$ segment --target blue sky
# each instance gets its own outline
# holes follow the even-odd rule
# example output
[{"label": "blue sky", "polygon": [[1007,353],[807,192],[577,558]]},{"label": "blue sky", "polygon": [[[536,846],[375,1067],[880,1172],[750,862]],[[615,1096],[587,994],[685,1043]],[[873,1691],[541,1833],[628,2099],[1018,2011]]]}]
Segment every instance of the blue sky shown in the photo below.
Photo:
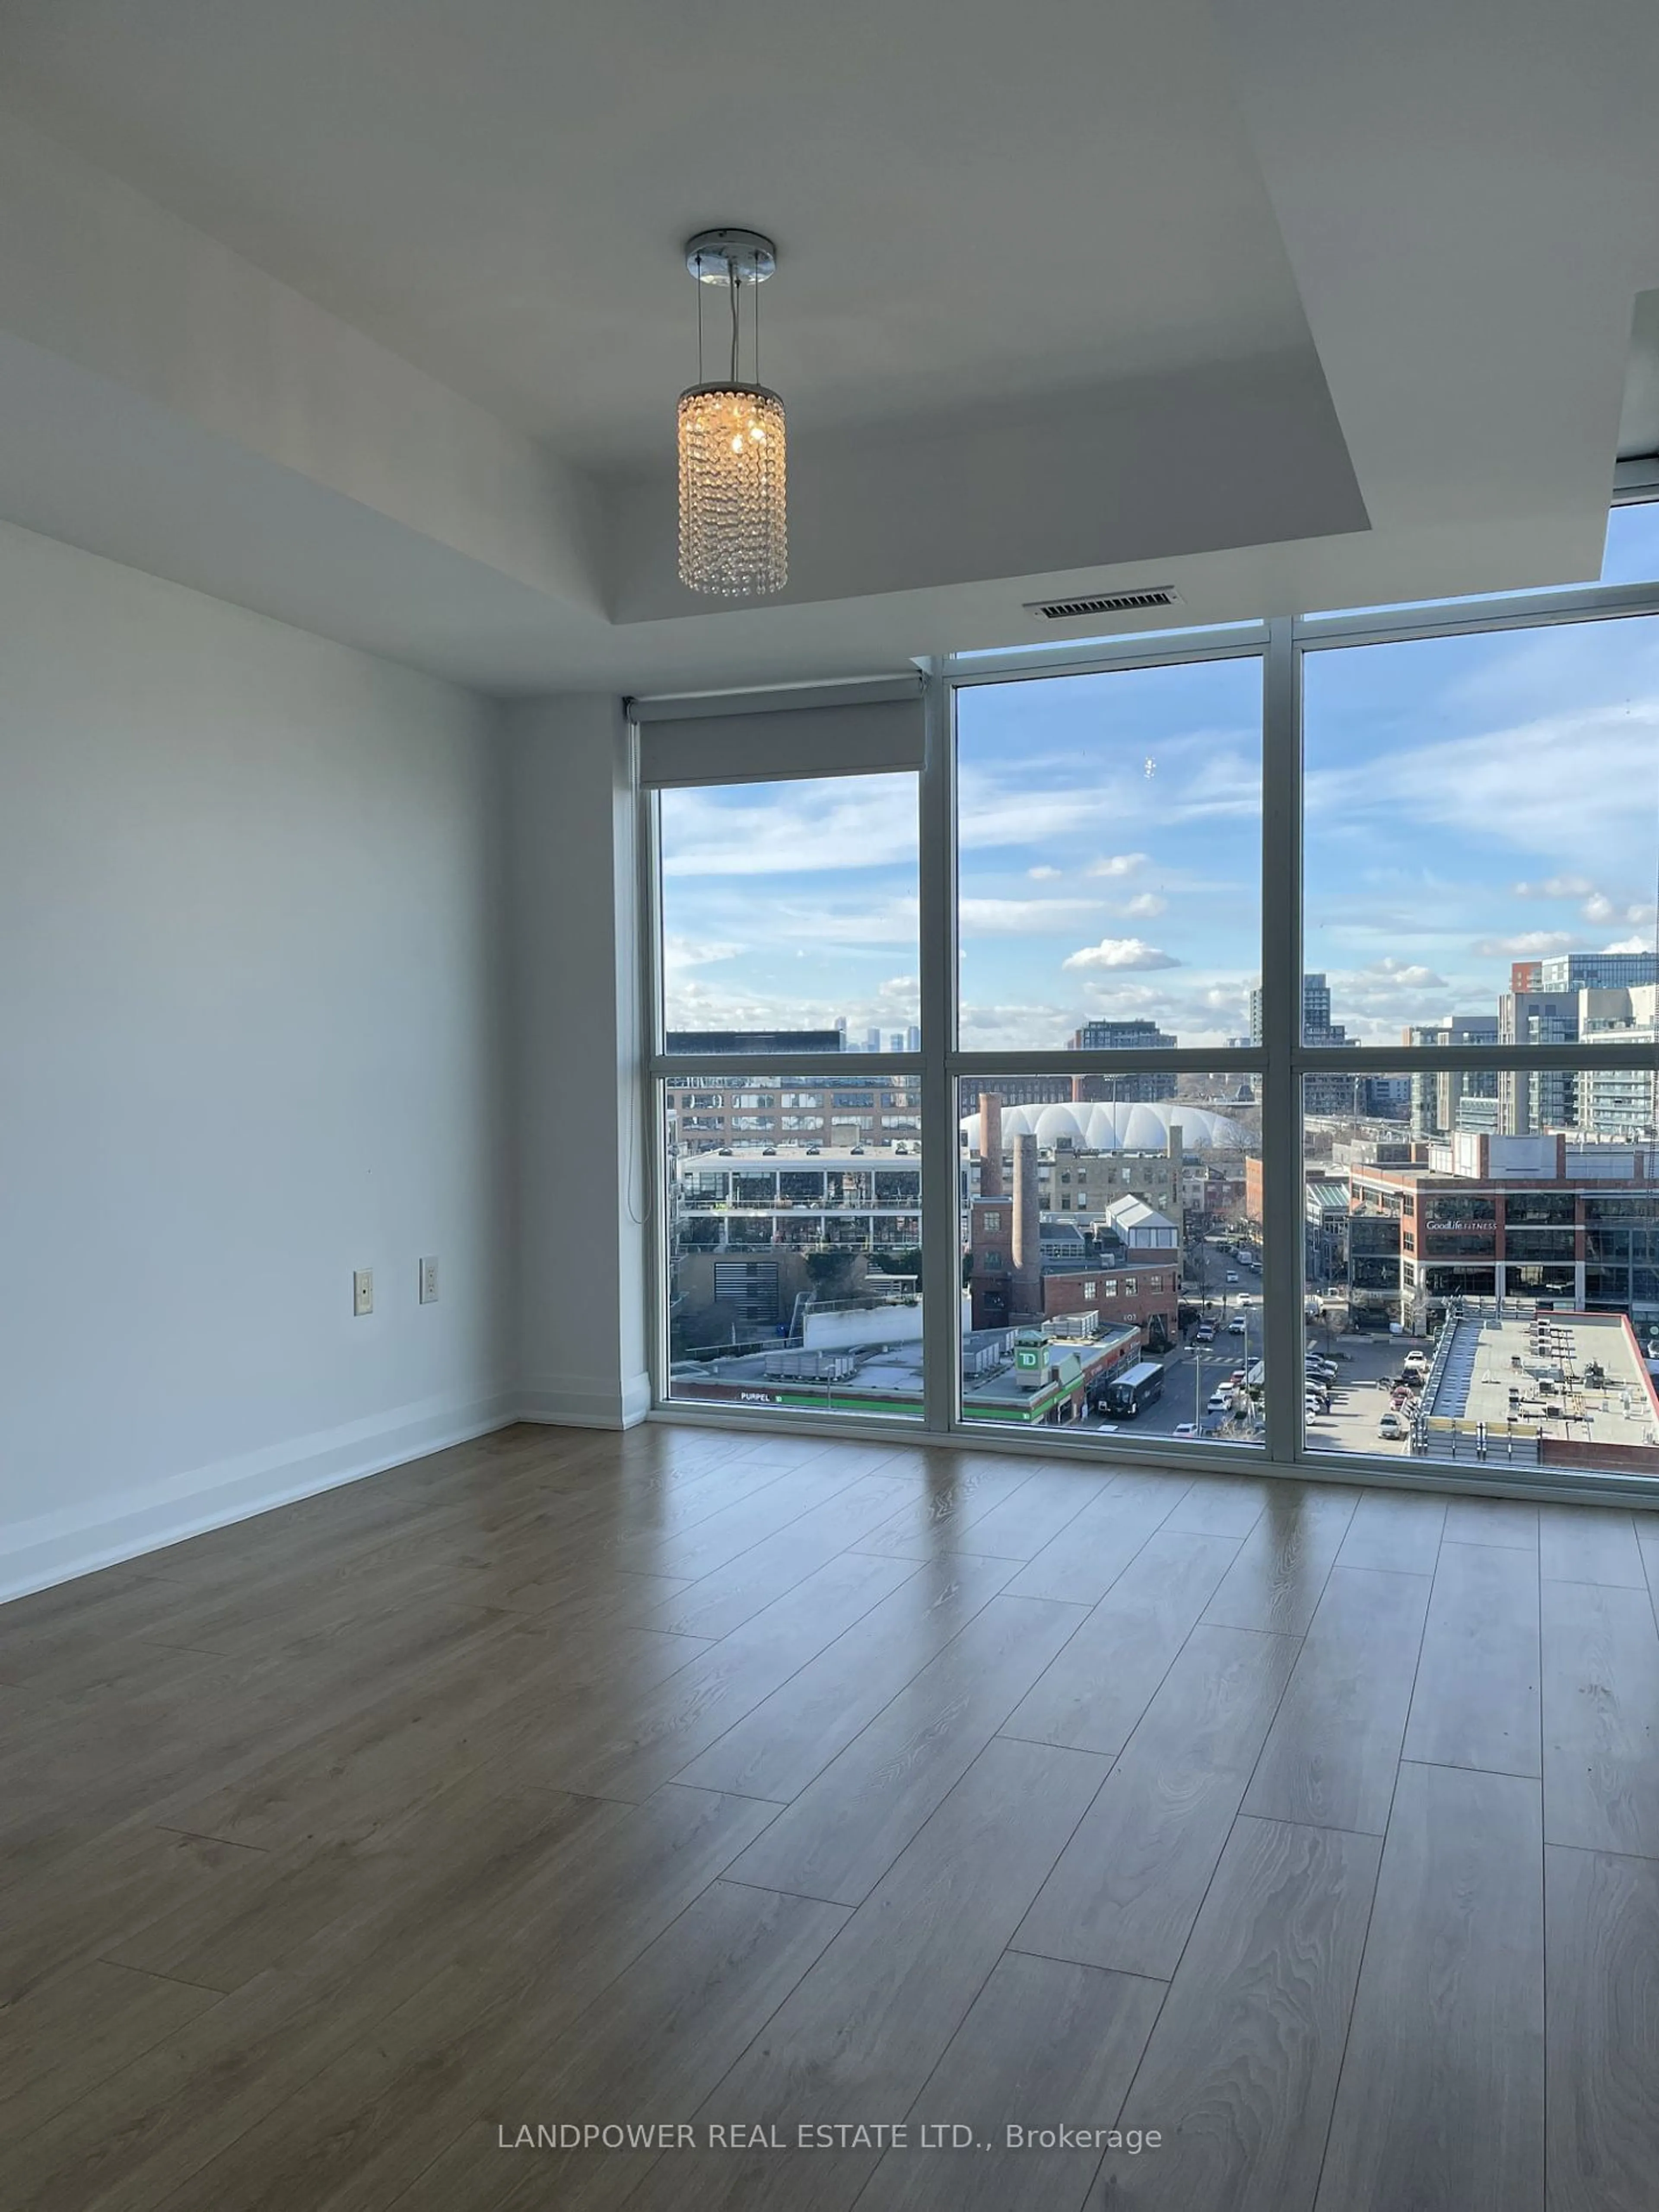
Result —
[{"label": "blue sky", "polygon": [[[1659,621],[1634,619],[1312,653],[1305,665],[1307,966],[1329,973],[1336,1015],[1359,1043],[1395,1044],[1404,1024],[1494,1009],[1511,960],[1559,950],[1655,947],[1659,856]],[[959,694],[962,1030],[965,1048],[1054,1049],[1091,1017],[1150,1018],[1193,1046],[1243,1035],[1260,955],[1260,662],[1248,659],[982,686]],[[663,804],[668,1026],[820,1026],[844,1013],[854,1039],[917,1019],[915,779],[884,777],[665,793]],[[1608,580],[1659,569],[1659,507],[1614,516]]]}]

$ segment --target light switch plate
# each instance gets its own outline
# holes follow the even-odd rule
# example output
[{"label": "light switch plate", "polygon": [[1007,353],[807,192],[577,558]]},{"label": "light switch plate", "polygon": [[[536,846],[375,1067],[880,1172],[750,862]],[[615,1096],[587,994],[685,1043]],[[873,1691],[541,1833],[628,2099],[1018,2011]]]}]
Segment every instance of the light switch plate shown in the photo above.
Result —
[{"label": "light switch plate", "polygon": [[439,1297],[439,1263],[436,1255],[422,1257],[420,1262],[419,1297],[422,1304],[436,1303]]},{"label": "light switch plate", "polygon": [[372,1314],[374,1306],[373,1270],[362,1269],[354,1272],[354,1316],[360,1317]]}]

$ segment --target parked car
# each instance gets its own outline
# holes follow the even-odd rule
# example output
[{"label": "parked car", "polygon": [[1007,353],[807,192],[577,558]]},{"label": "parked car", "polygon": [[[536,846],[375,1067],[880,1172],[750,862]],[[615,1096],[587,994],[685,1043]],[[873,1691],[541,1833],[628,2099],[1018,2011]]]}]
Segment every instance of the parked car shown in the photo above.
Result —
[{"label": "parked car", "polygon": [[1176,1438],[1194,1438],[1200,1434],[1198,1425],[1191,1421],[1184,1421],[1176,1425],[1172,1433]]},{"label": "parked car", "polygon": [[1392,1440],[1406,1440],[1409,1435],[1409,1426],[1401,1413],[1391,1410],[1383,1413],[1378,1424],[1378,1432],[1382,1437]]},{"label": "parked car", "polygon": [[1226,1285],[1237,1285],[1241,1279],[1240,1274],[1236,1271],[1227,1271],[1224,1279]]}]

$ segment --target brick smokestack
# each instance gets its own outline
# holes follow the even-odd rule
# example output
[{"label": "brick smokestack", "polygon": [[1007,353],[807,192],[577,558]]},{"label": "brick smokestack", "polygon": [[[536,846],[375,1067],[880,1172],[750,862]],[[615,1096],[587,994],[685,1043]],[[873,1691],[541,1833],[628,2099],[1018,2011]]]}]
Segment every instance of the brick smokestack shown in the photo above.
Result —
[{"label": "brick smokestack", "polygon": [[1000,1094],[981,1091],[979,1096],[981,1170],[979,1194],[985,1198],[1000,1198],[1005,1195]]},{"label": "brick smokestack", "polygon": [[1037,1142],[1035,1135],[1019,1135],[1013,1139],[1012,1272],[1010,1290],[1011,1316],[1040,1316],[1042,1310],[1040,1202],[1038,1187]]}]

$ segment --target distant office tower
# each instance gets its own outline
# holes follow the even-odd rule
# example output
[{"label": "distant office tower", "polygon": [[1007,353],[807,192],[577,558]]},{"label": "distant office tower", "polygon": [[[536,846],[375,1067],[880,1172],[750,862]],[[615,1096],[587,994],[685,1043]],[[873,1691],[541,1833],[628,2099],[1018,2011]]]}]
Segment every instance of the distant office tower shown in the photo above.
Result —
[{"label": "distant office tower", "polygon": [[[1326,1047],[1346,1044],[1346,1027],[1333,1023],[1331,996],[1325,972],[1305,972],[1302,980],[1302,1037],[1305,1045]],[[1249,991],[1250,1045],[1259,1049],[1265,1042],[1264,993],[1260,984]]]},{"label": "distant office tower", "polygon": [[919,1025],[913,1024],[908,1027],[906,1035],[906,1049],[911,1053],[919,1053],[921,1048],[921,1032]]},{"label": "distant office tower", "polygon": [[1580,1038],[1631,1044],[1631,1064],[1619,1069],[1596,1067],[1582,1071],[1577,1079],[1577,1127],[1587,1134],[1610,1139],[1653,1135],[1659,1127],[1659,1072],[1655,1048],[1659,1041],[1659,985],[1638,985],[1625,988],[1587,988],[1580,993]]},{"label": "distant office tower", "polygon": [[[1410,1078],[1412,1133],[1419,1138],[1450,1133],[1461,1128],[1490,1129],[1496,1127],[1498,1079],[1495,1073],[1439,1070],[1417,1073]],[[1491,1044],[1498,1042],[1499,1026],[1498,1016],[1454,1014],[1437,1023],[1411,1026],[1404,1035],[1409,1046]],[[1465,1101],[1482,1101],[1480,1106],[1465,1111]]]},{"label": "distant office tower", "polygon": [[1659,957],[1650,952],[1576,952],[1546,957],[1538,962],[1540,974],[1537,989],[1540,994],[1576,993],[1581,990],[1630,989],[1659,983]]},{"label": "distant office tower", "polygon": [[[1438,1099],[1438,1074],[1433,1071],[1414,1073],[1410,1079],[1410,1123],[1413,1138],[1427,1138],[1443,1131]],[[1440,1042],[1440,1027],[1437,1024],[1407,1026],[1402,1041],[1409,1047],[1433,1045]]]},{"label": "distant office tower", "polygon": [[1413,1104],[1413,1078],[1385,1075],[1364,1077],[1362,1094],[1364,1112],[1369,1117],[1382,1119],[1404,1119]]},{"label": "distant office tower", "polygon": [[[1069,1049],[1096,1052],[1173,1050],[1177,1045],[1176,1036],[1162,1031],[1151,1019],[1099,1019],[1086,1022],[1070,1038]],[[1086,1097],[1107,1103],[1154,1103],[1172,1096],[1176,1078],[1152,1072],[1139,1072],[1120,1075],[1098,1075],[1083,1079]]]},{"label": "distant office tower", "polygon": [[882,1048],[882,1034],[878,1028],[872,1028],[866,1030],[865,1039],[865,1049],[871,1053],[879,1053]]},{"label": "distant office tower", "polygon": [[[1346,1044],[1346,1027],[1331,1020],[1331,994],[1323,971],[1305,972],[1302,980],[1302,1042],[1314,1048],[1332,1048]],[[1353,1114],[1364,1111],[1364,1086],[1350,1075],[1317,1074],[1304,1078],[1304,1104],[1307,1113],[1334,1115]],[[1264,992],[1258,985],[1249,994],[1250,1044],[1258,1049],[1265,1043]]]},{"label": "distant office tower", "polygon": [[[1628,1037],[1639,1064],[1650,1071],[1659,997],[1659,962],[1650,954],[1587,952],[1551,957],[1536,962],[1537,988],[1507,992],[1499,1000],[1498,1039],[1504,1043],[1558,1043]],[[1639,1071],[1632,1081],[1613,1073],[1505,1070],[1497,1078],[1501,1134],[1577,1128],[1607,1137],[1643,1133],[1652,1125],[1652,1085]]]},{"label": "distant office tower", "polygon": [[904,1032],[896,1031],[889,1034],[888,1050],[896,1053],[902,1053],[905,1048]]},{"label": "distant office tower", "polygon": [[1092,1051],[1173,1049],[1176,1045],[1176,1036],[1159,1030],[1154,1022],[1146,1019],[1122,1020],[1097,1019],[1085,1024],[1073,1035],[1069,1048]]},{"label": "distant office tower", "polygon": [[[1571,1126],[1576,1109],[1574,1076],[1567,1071],[1504,1070],[1498,1075],[1500,1134],[1516,1135]],[[1531,990],[1504,993],[1498,1001],[1498,1042],[1507,1044],[1577,1042],[1578,1036],[1578,992],[1564,988],[1557,991]]]},{"label": "distant office tower", "polygon": [[848,1037],[848,1020],[844,1014],[835,1018],[834,1026],[842,1039],[842,1049],[846,1049]]}]

